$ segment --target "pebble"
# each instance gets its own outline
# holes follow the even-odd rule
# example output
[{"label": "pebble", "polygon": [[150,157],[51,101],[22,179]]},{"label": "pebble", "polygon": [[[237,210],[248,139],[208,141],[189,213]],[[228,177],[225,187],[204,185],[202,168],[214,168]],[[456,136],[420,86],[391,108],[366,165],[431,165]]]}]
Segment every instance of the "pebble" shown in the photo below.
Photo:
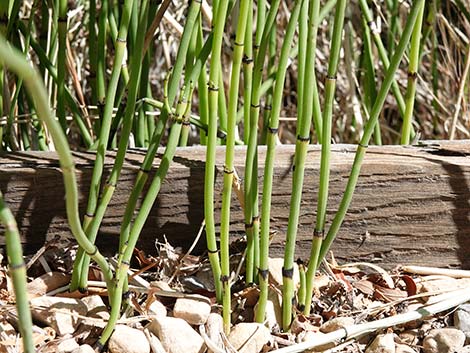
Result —
[{"label": "pebble", "polygon": [[377,335],[375,339],[372,342],[367,348],[365,352],[368,353],[395,353],[395,346],[394,337],[393,333],[388,333],[384,334],[381,334]]},{"label": "pebble", "polygon": [[430,331],[428,335],[424,338],[423,343],[424,353],[454,353],[463,347],[465,342],[465,334],[461,331],[457,329],[453,328],[443,328],[439,329],[434,329]]},{"label": "pebble", "polygon": [[230,342],[239,353],[258,353],[263,349],[264,345],[270,343],[272,339],[269,329],[265,326],[261,324],[257,323],[239,323],[233,327],[228,337]]},{"label": "pebble", "polygon": [[31,311],[34,319],[52,327],[58,335],[73,334],[81,321],[81,319],[76,315],[85,316],[87,313],[87,307],[81,300],[61,297],[51,297],[43,296],[31,299]]},{"label": "pebble", "polygon": [[162,317],[168,316],[167,315],[167,310],[164,304],[162,304],[159,300],[155,300],[149,307],[148,310],[148,314],[151,315]]},{"label": "pebble", "polygon": [[354,324],[354,319],[351,317],[337,317],[330,320],[325,323],[320,327],[320,331],[324,333],[329,333],[340,329],[344,327],[350,326]]},{"label": "pebble", "polygon": [[195,296],[188,298],[178,298],[175,303],[173,311],[173,317],[180,318],[186,321],[192,325],[198,325],[205,324],[211,311],[211,307],[206,297],[193,295]]},{"label": "pebble", "polygon": [[57,353],[70,353],[74,351],[75,349],[79,348],[79,345],[74,338],[71,338],[63,340],[57,345]]},{"label": "pebble", "polygon": [[461,349],[456,352],[458,353],[470,353],[470,345],[468,345],[461,348]]},{"label": "pebble", "polygon": [[71,276],[60,272],[48,272],[36,278],[32,281],[27,284],[27,288],[28,294],[30,298],[42,296],[51,291],[61,287],[67,285],[70,281]]},{"label": "pebble", "polygon": [[[223,350],[224,346],[224,342],[223,342],[221,334],[223,331],[223,319],[221,315],[217,313],[211,313],[208,318],[206,325],[206,333],[209,338],[215,345]],[[213,352],[210,349],[209,352]]]},{"label": "pebble", "polygon": [[417,329],[413,329],[411,330],[407,330],[400,333],[399,332],[399,337],[403,343],[410,345],[415,345],[418,343],[419,339],[419,330]]},{"label": "pebble", "polygon": [[169,317],[156,317],[148,327],[148,329],[158,337],[167,353],[201,353],[205,351],[206,347],[202,338],[185,320],[179,318]]},{"label": "pebble", "polygon": [[456,328],[462,331],[463,331],[467,338],[467,340],[470,339],[470,304],[464,304],[460,306],[459,306],[455,312],[454,313],[454,324]]},{"label": "pebble", "polygon": [[[277,286],[282,286],[283,282],[282,270],[284,262],[284,258],[268,258],[268,262],[269,276],[270,282]],[[295,262],[294,267],[294,273],[293,278],[294,284],[294,288],[296,288],[300,282],[300,276],[298,266]]]},{"label": "pebble", "polygon": [[71,353],[96,353],[93,348],[89,345],[85,344],[86,345],[82,345],[72,351]]},{"label": "pebble", "polygon": [[111,353],[150,353],[150,345],[143,331],[136,329],[130,327],[125,325],[117,325],[108,343],[108,348]]}]

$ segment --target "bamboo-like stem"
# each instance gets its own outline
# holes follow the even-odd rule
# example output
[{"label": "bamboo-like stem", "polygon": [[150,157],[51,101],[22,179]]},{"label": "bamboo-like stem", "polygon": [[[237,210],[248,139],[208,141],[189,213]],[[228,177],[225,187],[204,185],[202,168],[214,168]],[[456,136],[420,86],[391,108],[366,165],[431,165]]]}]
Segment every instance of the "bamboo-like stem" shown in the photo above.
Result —
[{"label": "bamboo-like stem", "polygon": [[[198,80],[198,88],[197,86],[199,105],[199,111],[201,122],[207,126],[208,122],[208,112],[209,108],[208,103],[208,95],[207,76],[205,64],[199,75]],[[203,38],[202,23],[202,15],[199,13],[197,26],[198,30],[197,43],[197,48],[198,52],[202,50],[203,44],[204,42]],[[207,131],[200,131],[200,139],[201,145],[205,145],[207,140]]]},{"label": "bamboo-like stem", "polygon": [[67,6],[68,8],[67,0],[58,0],[58,43],[57,74],[57,111],[56,113],[63,130],[66,132],[67,127],[65,109],[65,85],[66,63],[66,52],[67,22]]},{"label": "bamboo-like stem", "polygon": [[[259,218],[258,195],[258,153],[257,155],[258,124],[260,109],[260,90],[266,53],[269,42],[270,33],[276,17],[280,1],[274,0],[272,3],[264,26],[262,39],[258,39],[258,31],[255,38],[255,46],[254,54],[256,55],[255,60],[251,92],[249,128],[249,134],[247,151],[245,163],[244,193],[245,199],[245,228],[248,239],[252,238],[253,246],[253,262],[255,268],[259,268]],[[259,7],[262,2],[258,2]]]},{"label": "bamboo-like stem", "polygon": [[[302,116],[298,115],[297,128],[296,132],[297,136],[294,161],[294,172],[292,182],[292,190],[290,202],[289,221],[287,230],[283,269],[283,301],[282,305],[283,311],[282,327],[286,331],[289,329],[292,317],[292,303],[294,299],[294,285],[293,281],[294,261],[295,241],[297,232],[304,175],[304,167],[308,145],[310,140],[310,127],[314,101],[304,97],[302,104]],[[310,89],[311,82],[314,82],[315,74],[315,55],[318,26],[317,20],[319,12],[320,4],[320,0],[309,0],[309,26],[308,30],[305,60],[304,85],[303,91],[305,95]]]},{"label": "bamboo-like stem", "polygon": [[89,4],[88,27],[88,41],[87,41],[89,61],[89,74],[88,79],[90,83],[91,91],[91,103],[96,105],[97,101],[96,86],[97,62],[97,43],[96,20],[97,16],[96,9],[96,0],[90,0]]},{"label": "bamboo-like stem", "polygon": [[5,236],[9,269],[9,273],[12,278],[18,317],[18,324],[23,344],[23,352],[30,353],[35,353],[35,346],[32,333],[32,318],[29,303],[27,287],[26,269],[23,257],[20,237],[16,221],[12,213],[4,201],[2,194],[0,192],[0,222],[5,226]]},{"label": "bamboo-like stem", "polygon": [[[84,219],[83,226],[88,236],[88,228],[95,216],[99,196],[105,156],[109,138],[113,109],[123,61],[125,57],[126,49],[126,40],[132,7],[134,0],[126,0],[123,6],[120,26],[117,39],[115,45],[115,54],[113,62],[113,67],[106,95],[106,100],[103,113],[100,130],[99,139],[88,199],[88,202]],[[86,291],[86,284],[88,275],[88,271],[82,272],[81,270],[87,256],[83,252],[79,252],[75,260],[74,269],[70,289],[71,291],[78,289],[82,291]]]},{"label": "bamboo-like stem", "polygon": [[[343,221],[350,204],[360,172],[361,167],[364,156],[375,125],[378,121],[379,116],[382,109],[389,90],[392,85],[394,75],[404,54],[412,33],[415,22],[421,7],[424,0],[416,0],[413,4],[411,8],[400,40],[393,55],[388,68],[370,116],[365,126],[363,136],[357,149],[350,176],[338,210],[329,229],[328,233],[323,242],[319,257],[318,263],[324,258],[337,234],[340,227]],[[311,297],[311,292],[306,295]],[[306,305],[310,304],[307,300]]]},{"label": "bamboo-like stem", "polygon": [[403,121],[401,137],[401,144],[406,145],[410,143],[410,133],[412,128],[412,124],[417,82],[419,60],[420,58],[420,50],[421,32],[424,14],[424,3],[423,3],[418,14],[411,38],[409,60],[408,77],[408,81],[405,99],[406,106]]},{"label": "bamboo-like stem", "polygon": [[268,297],[268,267],[269,245],[271,203],[276,143],[278,138],[279,118],[282,106],[282,99],[289,56],[294,36],[303,2],[307,2],[307,0],[296,0],[286,30],[282,45],[276,77],[271,115],[267,132],[267,149],[265,163],[263,185],[261,221],[260,234],[260,248],[259,279],[260,295],[255,316],[257,322],[264,322],[265,317],[266,305]]},{"label": "bamboo-like stem", "polygon": [[[129,137],[132,128],[136,102],[140,81],[142,65],[142,60],[139,60],[139,54],[143,52],[144,36],[138,36],[134,45],[134,60],[132,60],[127,102],[123,119],[124,123],[121,131],[119,145],[112,171],[104,188],[96,210],[96,213],[87,229],[87,235],[91,243],[95,241],[102,221],[117,184],[120,175],[128,145]],[[148,0],[143,0],[140,10],[140,15],[138,28],[138,32],[142,33],[146,30],[148,10]],[[79,266],[81,263],[81,269],[74,267],[74,272],[81,273],[87,273],[90,261],[89,257],[84,257],[83,262],[76,261],[73,266]],[[87,287],[86,276],[82,276],[80,285],[82,289]],[[80,249],[77,255],[77,259],[80,255]]]},{"label": "bamboo-like stem", "polygon": [[54,118],[51,113],[45,88],[43,82],[36,70],[34,70],[22,56],[22,54],[11,48],[4,39],[0,35],[0,62],[7,65],[10,69],[23,79],[26,87],[29,91],[34,100],[34,102],[39,118],[46,124],[51,135],[58,154],[64,181],[66,194],[66,206],[67,216],[72,233],[79,244],[89,254],[102,270],[106,283],[110,286],[112,279],[112,273],[110,267],[105,258],[98,250],[95,245],[88,241],[80,222],[78,203],[78,192],[73,159],[65,136],[60,125]]},{"label": "bamboo-like stem", "polygon": [[[228,7],[228,0],[218,0],[217,12],[214,14],[213,25],[213,36],[208,88],[209,92],[208,100],[209,104],[209,115],[207,141],[205,174],[204,185],[204,211],[206,227],[206,234],[208,247],[208,251],[212,254],[216,254],[217,250],[215,238],[214,199],[215,169],[215,150],[217,142],[217,118],[220,89],[224,88],[219,86],[220,80],[219,76],[221,71],[221,56],[222,42],[225,23],[225,19]],[[223,290],[228,286],[229,280],[228,276],[223,278],[221,276],[221,265],[217,263],[212,258],[211,263],[214,276],[214,280],[218,286],[216,295],[219,302],[225,301],[225,296],[222,301]]]},{"label": "bamboo-like stem", "polygon": [[127,243],[121,248],[118,262],[113,290],[114,294],[111,299],[111,306],[112,308],[109,321],[102,334],[98,342],[100,345],[104,345],[112,333],[115,324],[119,315],[119,309],[121,305],[123,287],[127,279],[127,273],[132,255],[140,233],[156,199],[160,190],[163,181],[168,171],[171,162],[174,156],[179,139],[182,125],[187,119],[190,108],[190,99],[192,92],[191,87],[185,87],[177,108],[167,145],[159,167],[144,199],[140,210],[131,229]]},{"label": "bamboo-like stem", "polygon": [[304,314],[309,316],[310,312],[309,294],[312,290],[315,273],[318,266],[318,255],[320,251],[325,229],[327,204],[329,191],[330,165],[331,133],[332,125],[333,105],[335,92],[337,68],[341,46],[346,4],[346,0],[337,0],[331,47],[325,87],[325,105],[323,113],[323,125],[320,170],[320,178],[316,218],[316,223],[313,236],[311,251],[306,279],[306,304],[304,308]]},{"label": "bamboo-like stem", "polygon": [[231,321],[231,305],[230,274],[229,244],[230,244],[229,234],[230,230],[230,208],[232,192],[234,172],[234,154],[236,122],[237,114],[240,74],[243,56],[245,34],[249,8],[251,0],[241,0],[240,4],[238,20],[234,43],[234,47],[229,94],[229,100],[227,120],[227,131],[226,150],[224,170],[220,234],[221,274],[221,279],[223,287],[223,315],[224,331],[229,334]]},{"label": "bamboo-like stem", "polygon": [[[383,64],[385,70],[387,70],[390,64],[390,62],[386,48],[384,46],[371,12],[367,3],[367,0],[359,0],[360,8],[361,6],[362,14],[366,18],[366,23],[369,25],[373,40],[378,50],[379,56]],[[397,102],[398,108],[401,116],[404,117],[405,113],[405,101],[402,95],[398,84],[395,79],[393,79],[392,86],[392,91],[395,98]],[[414,130],[412,128],[411,133],[413,138],[415,134]]]},{"label": "bamboo-like stem", "polygon": [[306,279],[306,271],[304,263],[299,259],[298,258],[297,262],[299,269],[299,278],[300,280],[298,292],[298,306],[299,310],[303,311],[305,307],[306,293],[306,286],[307,288]]},{"label": "bamboo-like stem", "polygon": [[[148,177],[148,173],[150,172],[154,158],[163,135],[168,117],[171,112],[168,112],[164,109],[155,127],[155,130],[150,142],[146,155],[142,164],[129,198],[121,225],[120,234],[120,250],[129,238],[130,230],[130,226],[138,200]],[[193,1],[188,12],[187,20],[172,72],[168,85],[168,91],[167,95],[168,105],[171,106],[176,96],[178,85],[184,65],[184,61],[189,44],[189,42],[200,8],[201,3],[197,1]],[[210,48],[206,48],[204,52],[204,62],[209,54]]]}]

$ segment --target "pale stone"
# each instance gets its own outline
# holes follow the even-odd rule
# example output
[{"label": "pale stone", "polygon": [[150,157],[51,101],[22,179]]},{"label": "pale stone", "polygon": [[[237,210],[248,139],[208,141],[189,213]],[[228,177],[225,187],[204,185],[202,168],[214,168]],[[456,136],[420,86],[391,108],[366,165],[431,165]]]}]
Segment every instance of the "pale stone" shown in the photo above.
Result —
[{"label": "pale stone", "polygon": [[415,350],[409,346],[404,344],[396,344],[395,349],[395,353],[417,353],[416,350]]},{"label": "pale stone", "polygon": [[464,304],[460,306],[459,306],[455,312],[454,313],[454,324],[456,328],[462,331],[463,331],[467,338],[467,340],[470,339],[470,304]]},{"label": "pale stone", "polygon": [[196,325],[205,324],[210,313],[211,307],[206,297],[200,296],[193,296],[190,298],[179,298],[177,299],[173,309],[173,315],[174,317],[183,319],[192,325]]},{"label": "pale stone", "polygon": [[394,338],[392,333],[389,333],[385,334],[379,334],[367,348],[365,353],[395,353],[395,345]]},{"label": "pale stone", "polygon": [[340,329],[344,327],[350,326],[354,324],[354,319],[351,317],[337,317],[328,321],[321,326],[320,329],[321,332],[326,333],[332,332]]},{"label": "pale stone", "polygon": [[143,331],[136,329],[123,325],[117,325],[108,343],[108,348],[111,353],[150,353],[150,345]]},{"label": "pale stone", "polygon": [[89,345],[85,344],[86,345],[82,345],[71,352],[72,353],[96,353],[93,348]]},{"label": "pale stone", "polygon": [[201,353],[205,351],[206,347],[202,338],[185,320],[179,318],[169,317],[156,317],[148,327],[148,329],[158,337],[167,353]]},{"label": "pale stone", "polygon": [[148,314],[151,315],[163,317],[167,316],[167,310],[165,306],[159,300],[155,300],[149,307],[148,310]]},{"label": "pale stone", "polygon": [[70,281],[71,276],[60,272],[48,272],[34,279],[34,280],[27,284],[27,289],[29,297],[32,298],[45,295],[47,293],[61,287],[67,285]]},{"label": "pale stone", "polygon": [[[448,291],[450,287],[454,290],[468,288],[470,287],[470,278],[455,279],[448,277],[450,278],[432,280],[423,282],[418,292],[419,293],[425,293],[429,292],[431,293],[435,292]],[[439,296],[431,296],[422,298],[427,301],[428,304],[430,304],[437,300],[439,300]]]},{"label": "pale stone", "polygon": [[[282,258],[269,258],[268,261],[269,276],[270,282],[277,286],[282,286],[283,282],[282,267],[283,269],[284,259]],[[298,265],[294,262],[294,272],[293,276],[294,288],[296,288],[300,282],[300,277]]]},{"label": "pale stone", "polygon": [[239,353],[257,353],[261,351],[264,345],[272,342],[272,338],[269,329],[263,325],[258,323],[239,323],[233,327],[229,335],[229,341]]},{"label": "pale stone", "polygon": [[32,314],[34,319],[52,327],[60,336],[74,333],[81,320],[78,316],[85,316],[87,313],[87,307],[81,300],[77,299],[58,297],[51,297],[43,296],[31,299]]},{"label": "pale stone", "polygon": [[440,329],[434,329],[430,331],[423,341],[424,353],[453,353],[457,351],[463,347],[465,342],[465,334],[461,331],[454,328],[444,328]]},{"label": "pale stone", "polygon": [[74,338],[70,338],[68,339],[62,340],[57,346],[57,352],[60,353],[70,353],[74,351],[75,349],[79,348],[79,345]]},{"label": "pale stone", "polygon": [[[215,345],[223,350],[224,344],[221,334],[223,331],[223,319],[221,315],[217,313],[211,313],[208,318],[206,325],[206,333],[209,338]],[[213,351],[209,350],[209,353]]]},{"label": "pale stone", "polygon": [[465,346],[457,351],[457,353],[470,353],[470,345],[466,345],[468,346]]},{"label": "pale stone", "polygon": [[402,342],[409,345],[417,345],[419,340],[419,330],[417,329],[413,329],[411,330],[407,330],[400,333],[399,332],[399,337]]}]

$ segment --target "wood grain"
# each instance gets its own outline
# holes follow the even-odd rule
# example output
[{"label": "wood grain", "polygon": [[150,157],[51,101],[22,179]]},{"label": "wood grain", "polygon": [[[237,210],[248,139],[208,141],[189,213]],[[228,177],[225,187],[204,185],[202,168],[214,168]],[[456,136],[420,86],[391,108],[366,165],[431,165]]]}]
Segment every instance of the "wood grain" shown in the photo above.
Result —
[{"label": "wood grain", "polygon": [[[470,141],[437,141],[414,147],[390,146],[378,147],[370,146],[365,158],[356,192],[342,228],[332,250],[339,261],[369,261],[390,268],[400,264],[411,264],[470,268]],[[30,253],[36,251],[43,243],[45,239],[56,235],[71,236],[65,216],[64,189],[56,153],[28,152],[0,155],[0,188],[17,219],[26,251]],[[176,246],[189,247],[196,235],[203,218],[203,183],[205,150],[202,146],[179,149],[137,246],[153,255],[156,251],[155,240],[165,237]],[[271,249],[271,256],[282,256],[289,209],[294,146],[279,146],[277,150],[272,211],[272,228],[275,233]],[[143,151],[133,150],[128,154],[118,186],[100,232],[98,243],[104,253],[115,253],[120,223],[134,179],[144,155]],[[308,258],[315,214],[319,170],[320,150],[319,146],[311,146],[308,155],[297,244],[297,257]],[[341,198],[353,160],[356,147],[351,145],[334,145],[331,161],[331,174],[328,219],[332,218]],[[95,155],[89,153],[74,153],[83,212]],[[243,235],[243,218],[239,201],[234,197],[232,210],[231,229],[233,240]],[[220,211],[224,150],[222,146],[217,152],[216,218]],[[243,176],[245,148],[237,146],[235,164],[238,175]],[[262,179],[265,148],[260,146],[259,173]],[[106,172],[110,171],[113,162],[112,152],[106,161]],[[201,241],[196,251],[203,251],[206,242]]]}]

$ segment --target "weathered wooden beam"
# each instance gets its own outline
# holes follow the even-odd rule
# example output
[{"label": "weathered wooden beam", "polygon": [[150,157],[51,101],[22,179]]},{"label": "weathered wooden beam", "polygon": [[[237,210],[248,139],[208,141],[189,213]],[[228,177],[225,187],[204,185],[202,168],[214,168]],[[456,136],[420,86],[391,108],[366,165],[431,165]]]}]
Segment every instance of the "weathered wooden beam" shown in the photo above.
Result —
[{"label": "weathered wooden beam", "polygon": [[[371,146],[366,154],[355,196],[333,250],[335,257],[343,261],[364,261],[375,262],[389,268],[401,263],[470,268],[470,141],[453,142],[439,141],[416,147],[387,146],[379,147]],[[45,239],[56,235],[71,236],[65,216],[63,182],[56,153],[19,152],[0,155],[0,188],[17,219],[26,251],[33,252],[42,245]],[[203,183],[205,150],[202,146],[179,149],[137,247],[155,254],[155,240],[164,236],[176,246],[190,247],[203,219]],[[277,150],[272,211],[272,228],[275,232],[270,253],[274,256],[282,256],[289,209],[294,146],[279,146]],[[115,252],[120,223],[134,179],[144,155],[143,151],[134,150],[128,154],[118,186],[103,223],[98,242],[104,252],[110,254]],[[308,155],[296,254],[303,258],[308,258],[315,214],[319,172],[320,146],[311,146]],[[331,161],[331,175],[328,219],[330,221],[340,201],[354,157],[355,145],[334,145]],[[86,201],[94,155],[89,153],[75,153],[82,209]],[[234,238],[243,234],[243,217],[238,200],[234,196],[231,229]],[[216,216],[219,216],[224,150],[221,146],[217,151],[217,163],[218,167],[216,191]],[[245,148],[239,147],[236,151],[236,171],[243,178]],[[261,187],[265,149],[260,146],[259,169]],[[107,157],[105,169],[109,172],[112,166],[112,157]],[[202,252],[206,242],[201,241],[197,249]]]}]

